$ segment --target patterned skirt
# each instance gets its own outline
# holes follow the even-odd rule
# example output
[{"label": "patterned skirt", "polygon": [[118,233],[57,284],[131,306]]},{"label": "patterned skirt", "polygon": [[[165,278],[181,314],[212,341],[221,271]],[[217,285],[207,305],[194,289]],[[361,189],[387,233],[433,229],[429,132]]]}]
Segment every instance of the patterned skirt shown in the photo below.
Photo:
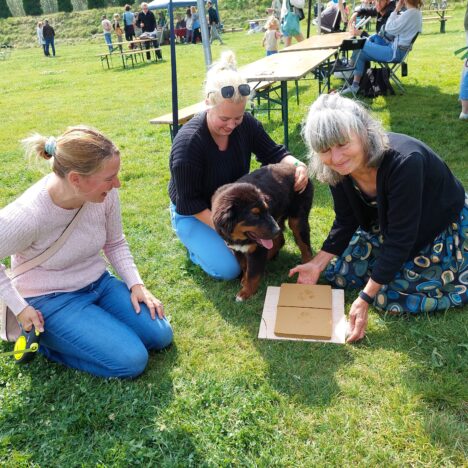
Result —
[{"label": "patterned skirt", "polygon": [[[458,219],[437,236],[433,242],[422,249],[416,257],[405,262],[400,270],[389,284],[383,286],[374,299],[374,304],[377,308],[393,313],[407,312],[413,314],[443,310],[468,303],[468,194],[465,194],[465,204]],[[371,233],[358,229],[343,254],[331,262],[324,273],[326,279],[338,288],[351,289],[362,289],[368,281],[384,239],[376,227]]]}]

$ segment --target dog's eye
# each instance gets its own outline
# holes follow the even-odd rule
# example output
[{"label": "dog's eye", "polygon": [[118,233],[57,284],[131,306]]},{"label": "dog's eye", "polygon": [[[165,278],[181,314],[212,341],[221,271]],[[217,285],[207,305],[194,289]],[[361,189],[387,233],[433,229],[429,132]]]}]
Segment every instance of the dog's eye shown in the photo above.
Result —
[{"label": "dog's eye", "polygon": [[259,216],[260,214],[260,209],[258,208],[252,208],[251,210],[251,214],[253,214],[255,216]]}]

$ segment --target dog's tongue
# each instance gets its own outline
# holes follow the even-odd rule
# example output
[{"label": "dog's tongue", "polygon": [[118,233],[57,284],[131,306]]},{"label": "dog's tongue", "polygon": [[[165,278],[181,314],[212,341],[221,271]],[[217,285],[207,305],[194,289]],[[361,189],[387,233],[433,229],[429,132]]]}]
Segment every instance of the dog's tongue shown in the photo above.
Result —
[{"label": "dog's tongue", "polygon": [[273,241],[270,239],[258,239],[258,241],[261,245],[267,249],[271,249],[273,246]]}]

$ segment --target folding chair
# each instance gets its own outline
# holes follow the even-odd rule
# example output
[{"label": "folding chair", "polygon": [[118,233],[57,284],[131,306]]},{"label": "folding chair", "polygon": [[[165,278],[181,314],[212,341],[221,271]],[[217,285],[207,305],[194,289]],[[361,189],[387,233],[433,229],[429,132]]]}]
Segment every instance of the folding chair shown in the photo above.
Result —
[{"label": "folding chair", "polygon": [[[337,53],[337,57],[340,57],[330,64],[330,68],[327,73],[328,79],[336,73],[340,72],[345,76],[349,73],[352,77],[352,73],[355,69],[355,65],[366,42],[366,38],[351,38],[343,40],[343,41]],[[342,86],[336,91],[340,92],[349,86],[349,80],[345,79]],[[353,96],[356,97],[356,94],[353,90]]]},{"label": "folding chair", "polygon": [[406,50],[403,57],[400,61],[384,62],[374,61],[381,67],[387,69],[389,74],[389,78],[400,90],[404,95],[405,91],[403,84],[396,74],[401,67],[401,77],[407,76],[407,58],[409,53],[412,49],[415,42],[419,34],[419,31],[412,39],[410,44]]}]

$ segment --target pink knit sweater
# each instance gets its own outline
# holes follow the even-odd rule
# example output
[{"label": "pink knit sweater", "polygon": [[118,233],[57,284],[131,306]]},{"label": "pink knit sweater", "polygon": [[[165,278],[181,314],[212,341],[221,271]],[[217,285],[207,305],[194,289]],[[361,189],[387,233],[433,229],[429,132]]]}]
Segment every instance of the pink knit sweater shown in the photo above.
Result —
[{"label": "pink knit sweater", "polygon": [[[4,265],[0,263],[0,295],[15,314],[19,313],[28,305],[24,298],[58,292],[74,291],[83,288],[99,278],[106,271],[107,264],[102,252],[115,270],[129,288],[136,284],[143,284],[122,231],[120,204],[117,190],[113,189],[107,196],[103,203],[87,203],[83,208],[81,219],[61,249],[41,265],[12,280],[6,274]],[[52,202],[46,187],[47,175],[30,188],[12,203],[0,210],[0,259],[12,255],[12,268],[42,253],[61,235],[77,211],[60,208]]]}]

